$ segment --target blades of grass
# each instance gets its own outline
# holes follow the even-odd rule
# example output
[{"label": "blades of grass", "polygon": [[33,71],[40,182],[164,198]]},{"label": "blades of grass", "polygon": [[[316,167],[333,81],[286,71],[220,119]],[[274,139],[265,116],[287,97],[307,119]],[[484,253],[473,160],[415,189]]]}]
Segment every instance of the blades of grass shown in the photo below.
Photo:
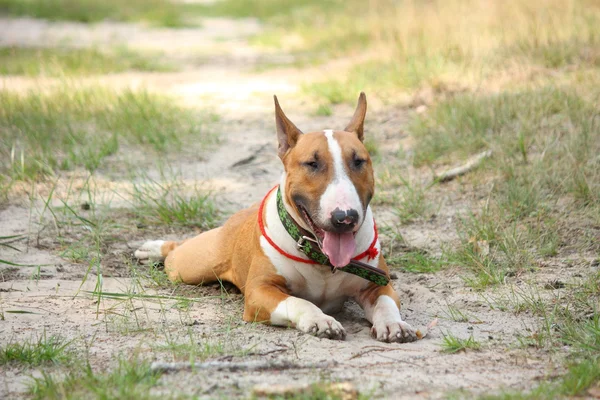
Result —
[{"label": "blades of grass", "polygon": [[29,311],[21,310],[6,310],[2,312],[16,314],[41,314],[39,313]]},{"label": "blades of grass", "polygon": [[61,201],[66,209],[70,211],[73,215],[76,218],[85,224],[90,226],[92,227],[96,227],[96,224],[87,219],[83,217],[82,217],[73,210],[71,206],[68,205],[65,201],[61,199]]},{"label": "blades of grass", "polygon": [[200,302],[206,299],[221,299],[223,296],[208,296],[200,298],[194,298],[178,296],[158,295],[137,294],[131,293],[108,292],[104,291],[102,292],[94,291],[82,291],[93,297],[97,297],[100,296],[104,298],[124,300],[140,298],[139,299],[171,300],[184,301],[193,301]]},{"label": "blades of grass", "polygon": [[22,264],[16,263],[9,261],[1,259],[0,260],[0,264],[4,264],[19,267],[34,267],[49,266],[54,264]]}]

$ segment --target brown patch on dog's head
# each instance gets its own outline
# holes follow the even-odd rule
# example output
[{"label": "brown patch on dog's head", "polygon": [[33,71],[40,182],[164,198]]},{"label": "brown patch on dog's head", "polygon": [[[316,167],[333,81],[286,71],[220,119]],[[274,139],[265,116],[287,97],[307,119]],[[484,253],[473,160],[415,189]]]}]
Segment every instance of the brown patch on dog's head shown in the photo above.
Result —
[{"label": "brown patch on dog's head", "polygon": [[297,206],[303,207],[312,217],[317,215],[319,208],[319,200],[333,178],[334,173],[332,156],[328,150],[327,140],[323,132],[311,132],[301,136],[296,144],[283,159],[284,167],[287,175],[285,191],[288,203],[294,207],[299,215],[301,213]]}]

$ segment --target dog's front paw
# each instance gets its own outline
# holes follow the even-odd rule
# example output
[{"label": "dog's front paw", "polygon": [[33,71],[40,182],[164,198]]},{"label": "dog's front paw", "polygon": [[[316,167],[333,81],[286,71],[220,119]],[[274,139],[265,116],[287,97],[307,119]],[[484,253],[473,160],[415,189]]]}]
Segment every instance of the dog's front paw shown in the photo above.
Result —
[{"label": "dog's front paw", "polygon": [[144,265],[149,264],[156,262],[161,262],[165,260],[162,254],[162,245],[166,242],[162,240],[156,240],[154,241],[148,241],[144,243],[141,247],[134,252],[134,258],[138,259],[139,263]]},{"label": "dog's front paw", "polygon": [[416,341],[417,337],[415,329],[407,323],[403,321],[384,321],[376,321],[371,329],[371,335],[378,340],[384,342],[396,342],[403,343]]},{"label": "dog's front paw", "polygon": [[338,340],[344,340],[346,336],[346,333],[342,325],[332,317],[322,313],[319,315],[306,315],[301,318],[296,327],[301,331],[322,338],[326,338]]}]

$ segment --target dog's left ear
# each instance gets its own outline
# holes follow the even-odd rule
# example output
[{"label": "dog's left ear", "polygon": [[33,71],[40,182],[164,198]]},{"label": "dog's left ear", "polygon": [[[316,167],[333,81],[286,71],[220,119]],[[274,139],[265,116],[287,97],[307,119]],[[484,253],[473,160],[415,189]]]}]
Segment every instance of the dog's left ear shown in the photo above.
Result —
[{"label": "dog's left ear", "polygon": [[348,125],[344,130],[348,132],[352,132],[357,134],[358,137],[362,142],[364,138],[363,131],[364,121],[366,114],[367,108],[367,104],[365,92],[361,92],[358,101],[357,107],[351,121]]},{"label": "dog's left ear", "polygon": [[278,142],[278,152],[279,156],[282,160],[288,150],[295,145],[299,137],[302,133],[286,116],[280,106],[276,95],[274,96],[276,123]]}]

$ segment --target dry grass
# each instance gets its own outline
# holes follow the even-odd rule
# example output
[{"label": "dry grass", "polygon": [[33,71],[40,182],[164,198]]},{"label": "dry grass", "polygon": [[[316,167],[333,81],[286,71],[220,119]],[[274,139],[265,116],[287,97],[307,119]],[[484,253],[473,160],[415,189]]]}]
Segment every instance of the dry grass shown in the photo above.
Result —
[{"label": "dry grass", "polygon": [[[331,32],[324,36],[337,39],[328,46],[323,45],[324,38],[316,40],[315,35],[323,35],[321,29],[298,28],[280,32],[280,44],[293,43],[292,49],[296,51],[324,52],[336,55],[357,53],[371,55],[371,60],[354,66],[346,78],[337,78],[307,86],[307,91],[332,103],[352,102],[358,89],[366,90],[393,101],[399,90],[412,90],[423,87],[431,87],[437,92],[452,91],[468,88],[493,90],[529,80],[533,74],[547,74],[549,69],[579,68],[584,69],[598,67],[600,60],[598,27],[600,23],[600,5],[596,2],[584,0],[548,0],[533,2],[519,0],[497,1],[407,1],[400,3],[381,0],[374,0],[365,5],[355,5],[348,10],[360,13],[361,24],[347,24],[348,15],[339,16],[332,14],[328,23],[335,30],[343,27],[344,36],[338,37]],[[346,43],[340,47],[337,42]]]}]

